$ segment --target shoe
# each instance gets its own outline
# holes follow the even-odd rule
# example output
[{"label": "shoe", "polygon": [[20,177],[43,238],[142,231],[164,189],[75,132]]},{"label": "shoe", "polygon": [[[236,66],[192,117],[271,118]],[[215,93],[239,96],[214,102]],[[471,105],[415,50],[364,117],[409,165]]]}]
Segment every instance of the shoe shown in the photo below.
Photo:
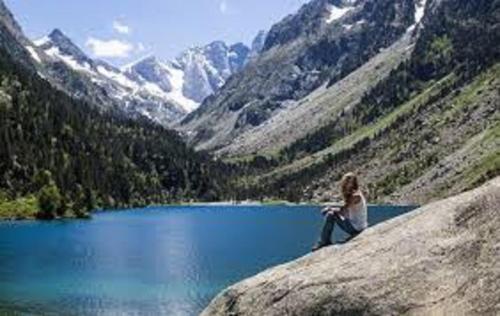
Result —
[{"label": "shoe", "polygon": [[343,240],[337,243],[342,244],[343,244],[347,243],[356,237],[358,235],[352,235]]},{"label": "shoe", "polygon": [[322,244],[319,243],[315,245],[312,249],[312,252],[314,252],[328,246],[332,245],[332,243],[330,242]]}]

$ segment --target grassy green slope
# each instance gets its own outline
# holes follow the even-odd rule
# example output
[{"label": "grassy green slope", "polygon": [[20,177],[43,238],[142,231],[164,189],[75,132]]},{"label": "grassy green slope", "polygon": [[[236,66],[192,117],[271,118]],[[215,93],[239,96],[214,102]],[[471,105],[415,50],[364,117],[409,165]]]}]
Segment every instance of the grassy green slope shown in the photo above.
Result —
[{"label": "grassy green slope", "polygon": [[334,141],[327,148],[264,173],[245,179],[245,186],[262,188],[262,192],[283,192],[282,198],[322,200],[331,196],[336,180],[345,172],[353,170],[362,175],[372,201],[386,201],[406,203],[421,203],[471,188],[498,174],[500,168],[498,155],[500,148],[498,133],[500,118],[500,64],[497,64],[464,85],[457,83],[459,78],[452,73],[436,82],[429,82],[427,88],[371,124],[361,125],[351,133]]}]

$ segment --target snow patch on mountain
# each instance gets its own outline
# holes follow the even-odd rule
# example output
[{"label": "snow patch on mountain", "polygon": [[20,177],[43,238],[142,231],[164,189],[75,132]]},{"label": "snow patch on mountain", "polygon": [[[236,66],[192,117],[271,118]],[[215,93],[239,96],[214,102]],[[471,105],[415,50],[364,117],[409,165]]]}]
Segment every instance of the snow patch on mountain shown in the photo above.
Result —
[{"label": "snow patch on mountain", "polygon": [[233,74],[238,71],[246,64],[250,49],[243,44],[227,45],[223,42],[218,41],[202,47],[194,47],[187,50],[173,61],[163,62],[152,56],[143,59],[121,69],[130,77],[142,81],[156,84],[165,92],[167,97],[178,103],[188,112],[194,111],[205,98],[214,93],[223,86],[226,80]]},{"label": "snow patch on mountain", "polygon": [[416,1],[415,18],[415,22],[416,24],[420,23],[420,22],[424,16],[426,4],[427,0],[418,0]]},{"label": "snow patch on mountain", "polygon": [[70,55],[66,55],[62,53],[61,52],[58,47],[52,47],[45,51],[47,55],[51,57],[60,59],[62,61],[74,70],[82,72],[93,73],[93,72],[89,63],[87,62],[80,63],[74,58]]},{"label": "snow patch on mountain", "polygon": [[118,83],[119,84],[124,87],[136,90],[140,88],[138,83],[133,81],[126,77],[123,73],[115,71],[109,70],[105,67],[101,65],[97,67],[97,72],[103,76]]},{"label": "snow patch on mountain", "polygon": [[33,59],[38,63],[42,63],[42,61],[39,55],[33,47],[28,45],[26,48],[30,54]]},{"label": "snow patch on mountain", "polygon": [[182,106],[183,106],[184,110],[189,113],[197,109],[199,105],[199,103],[193,100],[186,97],[183,93],[183,89],[185,81],[185,75],[183,71],[179,69],[163,64],[169,70],[171,77],[170,76],[171,91],[166,95],[170,98]]},{"label": "snow patch on mountain", "polygon": [[341,18],[351,10],[354,8],[352,7],[345,7],[341,8],[334,5],[330,5],[329,4],[328,9],[329,14],[326,20],[326,23],[329,24],[333,23],[333,22],[338,20]]},{"label": "snow patch on mountain", "polygon": [[408,32],[413,32],[419,25],[421,28],[421,22],[425,14],[425,7],[426,9],[427,0],[415,0],[415,13],[414,20],[415,20],[414,24],[409,27],[407,31]]},{"label": "snow patch on mountain", "polygon": [[45,36],[41,38],[33,41],[34,44],[39,47],[44,45],[50,42],[51,41],[49,37],[47,36]]}]

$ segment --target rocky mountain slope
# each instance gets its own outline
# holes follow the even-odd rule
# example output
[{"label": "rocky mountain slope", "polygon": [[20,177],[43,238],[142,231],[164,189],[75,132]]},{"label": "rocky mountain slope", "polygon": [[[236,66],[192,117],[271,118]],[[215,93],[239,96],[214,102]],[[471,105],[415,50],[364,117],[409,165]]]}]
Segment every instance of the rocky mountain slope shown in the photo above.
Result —
[{"label": "rocky mountain slope", "polygon": [[3,1],[0,0],[0,47],[10,54],[17,57],[18,61],[23,64],[27,68],[29,68],[34,71],[35,67],[30,54],[32,50],[27,50],[25,46],[30,42],[24,35],[21,28],[10,11],[6,6]]},{"label": "rocky mountain slope", "polygon": [[500,207],[500,177],[479,189],[426,206],[411,213],[370,228],[345,245],[329,247],[290,263],[273,268],[229,288],[219,295],[201,315],[212,315],[498,315],[500,311],[500,264],[498,260],[500,253],[500,219],[497,214]]},{"label": "rocky mountain slope", "polygon": [[411,58],[401,64],[367,93],[350,109],[341,110],[330,123],[285,147],[279,152],[280,166],[256,178],[259,187],[266,187],[266,181],[274,189],[264,188],[264,192],[283,191],[289,197],[300,195],[305,199],[331,199],[336,181],[344,171],[355,170],[364,178],[365,188],[372,200],[403,203],[421,203],[472,188],[495,176],[500,174],[500,151],[499,130],[500,117],[499,46],[498,29],[500,25],[500,8],[490,1],[477,2],[473,5],[456,0],[430,1]]},{"label": "rocky mountain slope", "polygon": [[[181,54],[176,60],[169,62],[163,62],[154,57],[148,57],[121,69],[116,68],[105,62],[91,59],[66,36],[61,31],[57,29],[47,36],[34,42],[36,47],[28,46],[35,61],[39,63],[44,67],[53,63],[63,63],[85,81],[103,92],[104,96],[96,100],[104,106],[108,103],[115,104],[117,108],[121,109],[133,117],[144,116],[158,123],[167,126],[178,120],[198,107],[199,103],[223,85],[229,76],[243,68],[247,61],[250,51],[244,44],[236,44],[229,47],[222,42],[215,42],[203,47],[190,49]],[[72,94],[78,97],[87,96],[88,85],[72,85],[69,89]],[[53,71],[46,76],[57,82],[64,82],[64,74]],[[47,58],[42,59],[39,55],[41,50]]]},{"label": "rocky mountain slope", "polygon": [[289,102],[286,109],[279,111],[265,122],[237,136],[227,145],[217,150],[217,154],[224,157],[230,157],[247,156],[256,153],[263,154],[274,153],[282,149],[296,140],[301,139],[329,123],[335,118],[358,103],[364,94],[370,90],[380,80],[388,75],[394,68],[411,55],[415,39],[412,33],[408,32],[399,40],[370,59],[363,65],[345,77],[330,86],[324,85],[316,89],[304,98]]},{"label": "rocky mountain slope", "polygon": [[[404,8],[409,7],[407,21],[387,47],[378,49],[365,59],[359,60],[361,65],[339,77],[328,71],[321,84],[308,92],[297,85],[292,90],[306,95],[279,101],[279,107],[271,110],[253,97],[261,92],[267,97],[273,94],[265,89],[265,81],[272,87],[279,87],[283,79],[290,80],[293,76],[282,76],[271,80],[269,75],[258,78],[264,69],[277,74],[287,67],[296,67],[298,62],[267,68],[263,65],[269,56],[301,56],[302,50],[315,45],[307,28],[326,24],[324,15],[314,15],[320,5],[334,5],[329,2],[314,1],[273,28],[268,36],[268,43],[259,59],[229,80],[225,87],[184,120],[184,127],[195,131],[191,136],[198,148],[208,148],[244,169],[247,175],[233,182],[242,198],[275,198],[293,200],[330,200],[336,198],[336,182],[345,171],[357,171],[366,183],[365,190],[372,201],[418,204],[473,188],[500,173],[499,143],[500,97],[499,92],[500,32],[500,6],[492,1],[429,0],[425,1],[408,1],[402,4],[397,1],[380,2],[379,20],[386,13],[393,18]],[[336,16],[343,16],[331,23],[340,28],[357,9],[366,16],[378,7],[372,2],[354,1],[348,3],[336,2]],[[259,115],[246,117],[265,118],[255,126],[241,125],[242,113],[252,108]],[[354,37],[353,42],[329,57],[340,56],[354,47],[366,44],[364,37]],[[233,80],[255,84],[255,93],[252,97],[249,88],[228,90]],[[343,37],[322,46],[322,52],[331,52]],[[243,96],[249,96],[250,103],[231,108],[232,100],[245,100]],[[347,65],[341,57],[329,66],[331,70]],[[377,29],[370,28],[365,35],[376,39]],[[319,55],[314,56],[318,69],[327,65],[319,62]],[[282,36],[277,36],[283,28],[287,30]],[[298,29],[292,28],[297,24],[302,26]],[[291,52],[291,42],[296,49]]]},{"label": "rocky mountain slope", "polygon": [[[279,114],[285,115],[306,101],[311,92],[319,88],[333,85],[398,41],[416,24],[421,3],[408,0],[386,0],[380,1],[364,0],[352,1],[314,0],[302,7],[299,12],[286,18],[272,27],[267,36],[261,55],[243,71],[230,78],[225,87],[184,120],[180,129],[189,131],[193,142],[200,149],[218,149],[238,144],[245,137],[253,137],[255,129],[262,128],[263,124],[275,125],[270,121]],[[300,121],[300,125],[290,124],[295,129],[307,130]],[[376,78],[383,77],[388,69],[384,69]],[[361,84],[370,85],[372,81],[364,80]],[[283,135],[289,142],[295,139]],[[248,150],[255,151],[257,146],[253,146]],[[326,110],[322,113],[326,116],[330,112]],[[362,87],[361,93],[369,87]]]}]

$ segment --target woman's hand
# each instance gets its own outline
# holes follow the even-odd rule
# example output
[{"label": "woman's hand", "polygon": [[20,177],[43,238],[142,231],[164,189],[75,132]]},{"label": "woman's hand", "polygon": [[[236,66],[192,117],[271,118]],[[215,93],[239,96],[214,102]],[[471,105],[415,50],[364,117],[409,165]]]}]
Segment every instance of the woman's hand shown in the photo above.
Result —
[{"label": "woman's hand", "polygon": [[328,207],[323,208],[321,212],[322,212],[323,215],[325,215],[329,213],[333,213],[332,214],[337,212],[341,212],[341,209],[338,207],[330,206],[326,206]]}]

